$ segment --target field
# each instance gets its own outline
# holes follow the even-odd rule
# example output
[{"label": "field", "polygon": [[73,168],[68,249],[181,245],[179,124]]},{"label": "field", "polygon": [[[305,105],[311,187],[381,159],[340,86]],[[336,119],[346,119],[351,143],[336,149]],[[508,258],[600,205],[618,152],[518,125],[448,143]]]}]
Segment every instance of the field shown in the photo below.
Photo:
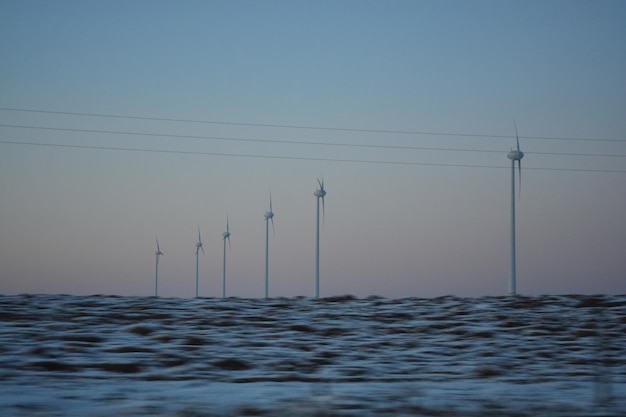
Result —
[{"label": "field", "polygon": [[374,297],[363,299],[347,296],[318,299],[302,298],[248,299],[181,299],[140,297],[43,295],[0,296],[0,414],[7,416],[295,416],[599,416],[626,415],[626,296],[565,296],[459,298],[455,297],[389,299]]}]

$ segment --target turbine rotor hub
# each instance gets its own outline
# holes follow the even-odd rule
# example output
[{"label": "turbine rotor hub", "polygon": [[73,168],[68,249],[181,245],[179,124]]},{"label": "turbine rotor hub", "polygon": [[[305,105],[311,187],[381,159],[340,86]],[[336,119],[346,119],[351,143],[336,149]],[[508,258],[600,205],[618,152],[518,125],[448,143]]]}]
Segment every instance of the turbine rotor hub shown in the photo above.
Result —
[{"label": "turbine rotor hub", "polygon": [[512,150],[508,153],[507,157],[512,160],[520,161],[524,156],[524,153],[520,150]]}]

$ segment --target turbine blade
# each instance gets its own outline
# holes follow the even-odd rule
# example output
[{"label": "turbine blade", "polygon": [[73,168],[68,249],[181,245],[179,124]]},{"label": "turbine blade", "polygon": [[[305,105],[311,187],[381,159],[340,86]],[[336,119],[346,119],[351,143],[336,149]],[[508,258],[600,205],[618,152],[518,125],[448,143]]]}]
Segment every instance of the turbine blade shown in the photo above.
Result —
[{"label": "turbine blade", "polygon": [[518,176],[519,183],[518,190],[518,198],[521,198],[521,188],[522,184],[521,169],[521,160],[522,159],[518,160],[518,169],[519,167]]},{"label": "turbine blade", "polygon": [[227,222],[226,231],[229,232],[229,220],[227,215]]},{"label": "turbine blade", "polygon": [[272,226],[273,236],[275,233],[274,224],[273,217],[271,219]]},{"label": "turbine blade", "polygon": [[228,240],[229,252],[231,249],[231,247],[230,236],[227,238]]},{"label": "turbine blade", "polygon": [[271,190],[270,193],[269,206],[270,210],[268,211],[273,212],[272,205],[272,201]]},{"label": "turbine blade", "polygon": [[159,252],[160,252],[159,241],[158,243],[158,238],[156,238],[157,250]]},{"label": "turbine blade", "polygon": [[515,120],[514,118],[513,120],[516,136],[517,151],[520,151],[520,147],[519,142],[518,132]]},{"label": "turbine blade", "polygon": [[203,251],[202,252],[204,256],[205,252],[202,246],[199,248]]},{"label": "turbine blade", "polygon": [[320,198],[322,199],[323,217],[323,223],[325,223],[325,199],[324,197]]}]

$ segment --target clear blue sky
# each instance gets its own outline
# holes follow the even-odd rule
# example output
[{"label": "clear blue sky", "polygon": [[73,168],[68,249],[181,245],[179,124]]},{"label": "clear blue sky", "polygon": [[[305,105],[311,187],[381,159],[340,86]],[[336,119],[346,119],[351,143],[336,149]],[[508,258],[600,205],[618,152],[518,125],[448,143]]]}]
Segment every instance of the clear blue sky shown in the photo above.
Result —
[{"label": "clear blue sky", "polygon": [[[153,294],[155,235],[161,243],[160,294],[187,298],[194,295],[196,226],[201,227],[206,255],[200,259],[200,295],[221,295],[222,233],[229,215],[233,249],[228,255],[228,296],[257,297],[263,295],[265,226],[263,218],[271,188],[275,214],[275,235],[270,236],[270,296],[314,295],[315,179],[323,175],[328,193],[321,245],[321,294],[381,295],[390,297],[454,295],[473,296],[506,294],[508,287],[510,183],[508,152],[514,144],[514,117],[524,152],[521,199],[518,206],[518,291],[523,294],[562,293],[626,293],[626,1],[64,1],[0,1],[0,7],[0,132],[0,294],[43,293],[149,295]],[[15,111],[7,108],[236,123],[196,123]],[[185,154],[38,146],[25,143],[192,152]],[[310,145],[193,138],[189,136],[316,142]],[[328,146],[318,143],[431,148],[441,150]],[[261,124],[361,129],[356,131],[253,126]],[[465,135],[400,134],[380,131],[460,133]],[[394,164],[339,162],[328,159],[384,161]],[[207,155],[203,153],[284,157],[289,159]],[[109,134],[103,130],[173,136]],[[78,132],[50,128],[100,131]]]}]

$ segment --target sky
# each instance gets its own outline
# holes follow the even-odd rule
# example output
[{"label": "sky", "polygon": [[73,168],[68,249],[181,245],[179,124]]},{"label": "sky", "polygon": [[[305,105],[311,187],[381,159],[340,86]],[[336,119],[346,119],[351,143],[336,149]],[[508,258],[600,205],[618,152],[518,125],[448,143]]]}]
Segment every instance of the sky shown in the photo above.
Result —
[{"label": "sky", "polygon": [[523,152],[521,190],[517,189],[517,287],[519,294],[626,294],[626,6],[626,2],[605,0],[399,1],[0,1],[0,294],[45,293],[149,296],[154,294],[156,236],[164,253],[159,262],[159,296],[192,298],[195,293],[195,245],[199,226],[205,251],[199,260],[199,293],[204,297],[222,296],[223,233],[229,218],[232,245],[227,254],[227,296],[263,297],[265,275],[265,220],[271,193],[275,218],[269,238],[269,296],[314,296],[317,178],[323,178],[327,192],[320,234],[320,295],[413,297],[506,295],[508,291],[512,162],[506,156],[515,145],[515,122]]}]

